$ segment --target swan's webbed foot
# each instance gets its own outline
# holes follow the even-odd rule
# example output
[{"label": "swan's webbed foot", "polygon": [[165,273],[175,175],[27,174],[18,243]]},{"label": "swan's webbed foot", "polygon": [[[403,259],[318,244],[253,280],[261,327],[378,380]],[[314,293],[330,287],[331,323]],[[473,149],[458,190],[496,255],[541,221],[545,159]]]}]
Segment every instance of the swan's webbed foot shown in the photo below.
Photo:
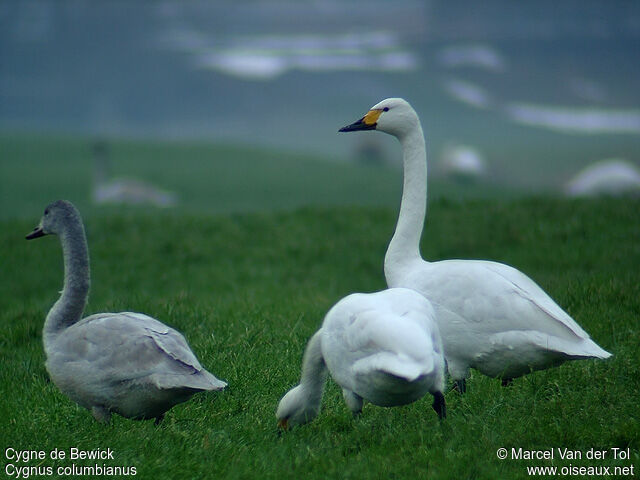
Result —
[{"label": "swan's webbed foot", "polygon": [[461,379],[455,380],[452,390],[456,390],[461,394],[467,393],[466,392],[466,380],[467,379],[463,378]]},{"label": "swan's webbed foot", "polygon": [[154,424],[157,426],[158,425],[163,421],[165,414],[163,413],[155,418]]},{"label": "swan's webbed foot", "polygon": [[513,378],[502,378],[501,383],[502,387],[508,387],[513,385]]},{"label": "swan's webbed foot", "polygon": [[442,392],[437,392],[433,393],[434,400],[432,406],[435,411],[438,415],[441,420],[446,418],[446,407],[445,398]]},{"label": "swan's webbed foot", "polygon": [[99,422],[104,423],[109,423],[111,416],[111,412],[103,406],[93,406],[91,409],[92,416]]}]

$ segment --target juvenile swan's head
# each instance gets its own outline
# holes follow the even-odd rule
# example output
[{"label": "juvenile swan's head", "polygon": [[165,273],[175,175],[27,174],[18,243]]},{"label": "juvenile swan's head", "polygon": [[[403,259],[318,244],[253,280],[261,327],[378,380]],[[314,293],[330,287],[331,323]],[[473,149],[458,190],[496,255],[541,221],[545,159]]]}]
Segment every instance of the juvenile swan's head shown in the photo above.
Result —
[{"label": "juvenile swan's head", "polygon": [[33,231],[26,236],[27,241],[28,240],[51,234],[59,235],[70,225],[81,223],[81,218],[79,213],[73,204],[64,200],[59,200],[52,203],[47,206],[41,219],[39,225],[35,227]]},{"label": "juvenile swan's head", "polygon": [[312,401],[306,393],[303,385],[298,385],[285,394],[285,396],[280,400],[276,414],[279,427],[285,429],[310,422],[318,415],[320,407],[319,402]]},{"label": "juvenile swan's head", "polygon": [[385,132],[398,137],[402,137],[416,127],[419,123],[418,117],[415,111],[408,102],[401,98],[388,98],[373,106],[362,118],[355,122],[340,129],[339,132],[346,132],[366,130],[377,130]]}]

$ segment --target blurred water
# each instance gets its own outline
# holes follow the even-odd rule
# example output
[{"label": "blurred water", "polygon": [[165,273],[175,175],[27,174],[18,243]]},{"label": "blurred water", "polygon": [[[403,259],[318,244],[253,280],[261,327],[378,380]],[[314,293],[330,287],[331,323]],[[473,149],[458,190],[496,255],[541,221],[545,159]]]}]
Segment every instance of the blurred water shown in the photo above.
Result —
[{"label": "blurred water", "polygon": [[371,105],[388,95],[409,98],[421,115],[435,150],[451,139],[485,148],[483,138],[492,143],[505,128],[514,128],[516,136],[525,134],[518,128],[543,129],[558,135],[597,134],[635,136],[640,132],[640,61],[640,2],[584,0],[521,2],[498,0],[478,2],[352,0],[280,1],[114,1],[92,2],[76,0],[4,0],[0,4],[0,131],[46,131],[95,135],[172,138],[202,138],[274,146],[315,152],[333,159],[349,157],[361,140],[355,136],[336,136],[336,129],[360,116]]}]

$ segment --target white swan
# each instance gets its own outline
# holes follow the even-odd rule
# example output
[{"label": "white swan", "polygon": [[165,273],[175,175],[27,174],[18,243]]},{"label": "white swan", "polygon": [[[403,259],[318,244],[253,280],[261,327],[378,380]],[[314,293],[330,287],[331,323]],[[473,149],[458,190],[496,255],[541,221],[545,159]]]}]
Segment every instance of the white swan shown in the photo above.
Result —
[{"label": "white swan", "polygon": [[40,223],[26,238],[31,239],[50,234],[57,234],[62,244],[65,270],[64,285],[61,296],[48,313],[44,324],[43,341],[47,359],[46,366],[52,381],[65,394],[80,405],[90,410],[98,421],[108,422],[112,412],[134,419],[156,418],[156,423],[160,421],[167,410],[200,391],[223,389],[226,385],[203,368],[180,333],[158,321],[143,314],[130,312],[97,314],[81,319],[88,297],[90,281],[88,249],[83,224],[79,213],[69,201],[56,201],[46,208]]},{"label": "white swan", "polygon": [[564,187],[564,191],[567,196],[574,197],[582,197],[604,195],[609,195],[611,196],[628,194],[637,196],[640,195],[640,169],[633,164],[623,159],[606,159],[594,163],[586,167],[573,177]]},{"label": "white swan", "polygon": [[611,355],[592,341],[587,333],[534,282],[520,271],[501,263],[477,260],[450,260],[428,263],[421,256],[419,247],[426,211],[427,187],[427,168],[425,142],[419,118],[413,108],[403,99],[391,98],[374,105],[363,118],[339,131],[378,130],[397,136],[403,151],[404,177],[403,194],[397,226],[385,256],[384,269],[388,286],[411,288],[421,293],[432,302],[443,342],[449,372],[461,391],[465,391],[465,382],[470,366],[486,375],[503,379],[503,385],[533,370],[547,368],[571,359],[590,358],[607,358]]},{"label": "white swan", "polygon": [[281,399],[276,414],[279,426],[284,429],[313,420],[319,412],[327,371],[342,388],[345,401],[354,415],[361,412],[364,399],[378,406],[393,406],[411,403],[429,392],[434,396],[433,408],[442,419],[446,414],[444,395],[444,359],[441,341],[430,302],[412,289],[395,288],[369,294],[356,293],[345,297],[329,310],[321,328],[310,340],[305,351],[300,384],[291,390]]}]

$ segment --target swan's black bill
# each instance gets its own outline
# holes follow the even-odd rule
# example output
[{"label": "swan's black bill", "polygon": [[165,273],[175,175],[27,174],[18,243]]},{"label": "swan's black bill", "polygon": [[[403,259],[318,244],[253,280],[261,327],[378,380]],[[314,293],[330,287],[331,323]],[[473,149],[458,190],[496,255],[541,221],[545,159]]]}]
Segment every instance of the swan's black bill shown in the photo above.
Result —
[{"label": "swan's black bill", "polygon": [[29,240],[41,237],[46,235],[41,227],[36,227],[34,230],[25,237],[28,241]]},{"label": "swan's black bill", "polygon": [[367,130],[372,130],[376,128],[376,123],[369,124],[365,123],[365,117],[362,118],[355,122],[340,129],[339,128],[339,132],[347,132]]}]

